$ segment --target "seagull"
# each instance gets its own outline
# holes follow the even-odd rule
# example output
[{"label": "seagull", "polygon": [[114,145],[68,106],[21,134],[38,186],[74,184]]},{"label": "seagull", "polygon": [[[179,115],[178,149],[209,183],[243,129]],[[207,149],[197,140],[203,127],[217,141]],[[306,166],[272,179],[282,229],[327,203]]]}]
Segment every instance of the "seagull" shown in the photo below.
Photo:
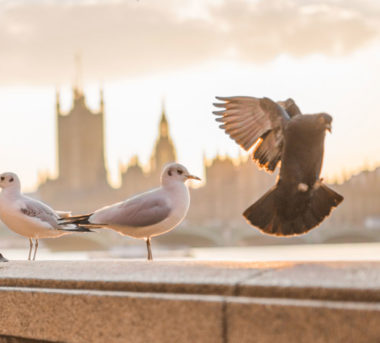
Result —
[{"label": "seagull", "polygon": [[213,105],[224,109],[212,112],[219,117],[215,121],[223,123],[219,126],[237,143],[248,152],[253,146],[253,159],[259,166],[269,172],[273,172],[280,161],[281,166],[277,183],[265,194],[242,214],[250,224],[257,227],[266,234],[281,236],[299,235],[307,232],[320,224],[331,211],[343,201],[343,197],[325,185],[320,177],[324,150],[325,130],[331,131],[332,117],[326,113],[303,115],[293,99],[276,102],[268,98],[259,98],[244,96],[234,97],[216,97],[220,102]]},{"label": "seagull", "polygon": [[101,208],[90,214],[66,218],[60,221],[63,225],[73,224],[86,228],[101,228],[112,229],[120,234],[139,239],[145,239],[148,253],[148,260],[153,260],[151,248],[151,238],[169,232],[182,222],[188,211],[190,203],[190,197],[188,187],[184,184],[188,179],[200,180],[199,177],[191,175],[183,165],[176,163],[169,163],[163,169],[161,176],[161,187],[137,195],[122,202]]},{"label": "seagull", "polygon": [[70,212],[63,212],[55,211],[47,205],[39,201],[26,196],[21,193],[20,181],[18,177],[15,173],[7,172],[0,175],[0,187],[2,191],[0,195],[0,218],[7,227],[17,233],[28,238],[30,244],[28,260],[31,260],[33,245],[33,237],[35,240],[35,248],[33,258],[35,260],[38,247],[38,241],[42,238],[52,238],[59,237],[74,231],[82,232],[91,230],[80,228],[73,225],[62,227],[58,224],[58,219],[70,216]]},{"label": "seagull", "polygon": [[8,261],[0,252],[0,262],[8,262]]}]

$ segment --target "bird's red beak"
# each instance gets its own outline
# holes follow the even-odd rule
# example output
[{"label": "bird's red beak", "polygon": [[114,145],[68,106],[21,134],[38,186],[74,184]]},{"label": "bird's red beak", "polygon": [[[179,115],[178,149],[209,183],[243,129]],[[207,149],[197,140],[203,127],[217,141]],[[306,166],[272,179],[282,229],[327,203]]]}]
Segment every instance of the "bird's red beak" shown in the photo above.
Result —
[{"label": "bird's red beak", "polygon": [[184,176],[188,179],[192,179],[200,181],[202,180],[198,177],[193,175],[188,175],[190,174]]}]

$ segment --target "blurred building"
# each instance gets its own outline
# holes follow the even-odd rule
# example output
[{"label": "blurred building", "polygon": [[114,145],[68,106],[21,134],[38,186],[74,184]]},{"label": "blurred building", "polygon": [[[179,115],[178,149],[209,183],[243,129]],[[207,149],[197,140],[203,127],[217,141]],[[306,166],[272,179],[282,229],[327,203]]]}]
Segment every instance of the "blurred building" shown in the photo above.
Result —
[{"label": "blurred building", "polygon": [[359,241],[367,241],[377,237],[380,238],[380,207],[380,166],[373,171],[364,170],[353,176],[341,184],[333,187],[345,197],[344,201],[335,212],[331,219],[331,224],[344,230],[344,233],[349,239]]},{"label": "blurred building", "polygon": [[[127,165],[120,165],[121,185],[118,189],[111,188],[108,183],[104,155],[104,105],[102,91],[99,111],[93,113],[86,105],[85,97],[82,91],[73,87],[73,108],[67,113],[62,113],[57,92],[56,115],[58,178],[44,177],[40,184],[36,195],[56,209],[69,209],[76,213],[89,212],[104,205],[124,199],[154,187],[158,186],[162,168],[165,164],[176,160],[176,149],[170,134],[170,128],[164,105],[161,112],[157,136],[148,166],[142,166],[137,156],[132,157]],[[185,224],[185,233],[195,227],[211,227],[220,233],[219,241],[226,240],[228,243],[231,228],[244,227],[250,229],[241,216],[242,210],[262,194],[274,181],[274,176],[259,170],[253,162],[245,156],[234,160],[227,157],[218,156],[210,160],[204,158],[204,186],[191,190],[192,205]],[[202,240],[210,238],[203,237],[204,233],[192,233],[192,241],[196,235]]]},{"label": "blurred building", "polygon": [[111,189],[107,181],[107,173],[105,164],[104,143],[104,111],[103,92],[100,90],[100,106],[98,112],[93,112],[87,107],[85,97],[81,89],[74,87],[72,108],[66,113],[61,112],[59,91],[56,96],[56,122],[58,178],[54,179],[47,176],[41,181],[38,191],[39,196],[45,201],[60,209],[71,208],[75,211],[89,211],[104,203],[98,200],[100,194],[109,198]]},{"label": "blurred building", "polygon": [[[229,245],[309,243],[368,241],[380,240],[380,172],[380,167],[373,171],[364,171],[340,184],[331,186],[344,196],[345,200],[319,228],[305,235],[291,238],[279,238],[263,235],[245,222],[242,212],[268,190],[275,182],[275,176],[260,170],[248,155],[233,159],[219,155],[212,159],[204,158],[204,181],[201,187],[191,189],[191,204],[189,212],[180,229],[175,230],[169,235],[158,237],[156,241],[167,244],[204,245]],[[83,92],[74,87],[74,96],[72,109],[67,113],[61,113],[58,93],[56,109],[58,178],[54,179],[47,177],[42,180],[37,193],[40,198],[60,210],[70,209],[75,213],[89,212],[104,205],[119,201],[159,185],[160,172],[165,164],[176,160],[176,149],[170,134],[170,125],[163,105],[158,128],[158,133],[148,166],[142,166],[136,155],[125,165],[120,165],[121,185],[117,190],[108,185],[104,154],[104,105],[102,91],[99,111],[93,112],[87,108]]]},{"label": "blurred building", "polygon": [[159,126],[158,135],[150,159],[149,167],[147,165],[148,172],[144,172],[144,168],[140,164],[137,156],[133,156],[130,161],[126,166],[120,165],[119,169],[121,176],[121,187],[116,192],[123,198],[129,197],[137,193],[145,191],[153,187],[157,187],[159,183],[161,172],[164,165],[170,162],[176,161],[176,152],[175,147],[170,135],[170,131],[164,105],[163,106]]}]

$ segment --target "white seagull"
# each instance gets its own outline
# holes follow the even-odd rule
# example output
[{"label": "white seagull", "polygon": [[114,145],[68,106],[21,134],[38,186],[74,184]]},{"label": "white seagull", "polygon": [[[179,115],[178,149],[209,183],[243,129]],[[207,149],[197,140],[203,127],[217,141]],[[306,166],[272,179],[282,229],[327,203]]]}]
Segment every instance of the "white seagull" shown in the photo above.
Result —
[{"label": "white seagull", "polygon": [[170,163],[164,167],[161,176],[161,187],[152,190],[135,196],[122,202],[117,203],[97,210],[91,214],[66,218],[60,222],[65,225],[74,224],[86,228],[104,228],[114,230],[120,234],[135,238],[146,240],[148,255],[148,261],[153,259],[151,248],[151,238],[163,234],[172,230],[182,222],[187,213],[190,203],[190,197],[188,188],[184,183],[189,179],[201,180],[198,177],[191,175],[183,165],[176,163]]},{"label": "white seagull", "polygon": [[70,216],[70,212],[63,212],[55,211],[47,205],[39,201],[26,196],[21,193],[21,188],[19,179],[17,175],[13,173],[8,172],[0,175],[0,187],[2,191],[0,195],[0,218],[8,228],[21,235],[29,238],[30,246],[28,258],[30,261],[33,247],[33,237],[35,240],[35,248],[33,258],[34,261],[38,247],[38,240],[42,238],[55,238],[70,233],[69,231],[91,231],[84,228],[79,228],[74,225],[61,226],[57,223],[59,219]]}]

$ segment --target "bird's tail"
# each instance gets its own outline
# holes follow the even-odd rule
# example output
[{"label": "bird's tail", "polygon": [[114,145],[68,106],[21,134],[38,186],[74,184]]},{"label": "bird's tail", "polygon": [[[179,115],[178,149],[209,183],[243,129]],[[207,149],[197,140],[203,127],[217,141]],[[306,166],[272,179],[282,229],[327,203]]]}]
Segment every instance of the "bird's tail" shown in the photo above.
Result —
[{"label": "bird's tail", "polygon": [[66,217],[62,217],[59,219],[59,223],[60,225],[71,224],[77,224],[75,225],[84,224],[90,224],[89,221],[89,217],[93,214],[87,214],[85,215],[72,216]]},{"label": "bird's tail", "polygon": [[0,252],[0,262],[8,262],[8,261]]},{"label": "bird's tail", "polygon": [[75,224],[59,224],[60,226],[59,230],[63,231],[72,232],[93,232],[93,231],[86,227],[74,225]]},{"label": "bird's tail", "polygon": [[263,232],[267,234],[281,236],[299,235],[307,232],[321,223],[324,218],[329,215],[332,209],[337,206],[343,201],[343,197],[322,183],[315,189],[313,189],[307,204],[302,211],[298,211],[296,216],[291,219],[285,218],[279,214],[276,198],[277,187],[274,187],[246,210],[243,214],[249,223],[257,227]]},{"label": "bird's tail", "polygon": [[[93,213],[89,214],[76,216],[72,216],[59,219],[58,223],[62,226],[62,230],[67,231],[88,232],[92,232],[91,228],[101,228],[102,226],[96,224],[92,224],[89,222],[89,218],[92,214]],[[74,227],[74,229],[69,228],[69,226]]]}]

